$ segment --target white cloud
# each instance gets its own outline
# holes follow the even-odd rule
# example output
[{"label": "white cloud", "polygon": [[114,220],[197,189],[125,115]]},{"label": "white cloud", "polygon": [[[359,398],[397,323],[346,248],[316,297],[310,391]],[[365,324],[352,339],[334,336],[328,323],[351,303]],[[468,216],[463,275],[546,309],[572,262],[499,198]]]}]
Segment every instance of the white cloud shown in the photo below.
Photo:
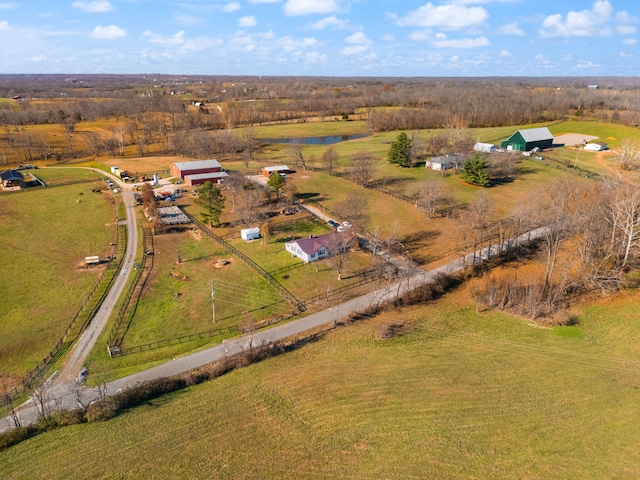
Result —
[{"label": "white cloud", "polygon": [[9,29],[9,25],[7,21],[0,21],[0,31],[4,31]]},{"label": "white cloud", "polygon": [[449,40],[445,39],[439,39],[432,42],[432,45],[437,48],[474,48],[487,46],[491,45],[490,41],[485,37],[478,37],[476,38],[454,39]]},{"label": "white cloud", "polygon": [[391,34],[386,34],[381,37],[382,39],[383,40],[391,42],[395,41],[395,36]]},{"label": "white cloud", "polygon": [[321,54],[318,52],[308,52],[305,56],[305,62],[313,64],[322,63],[326,63],[329,57],[325,54]]},{"label": "white cloud", "polygon": [[287,0],[283,8],[285,15],[292,16],[314,14],[327,14],[337,12],[339,8],[335,0]]},{"label": "white cloud", "polygon": [[107,0],[100,0],[86,1],[78,0],[72,3],[73,7],[84,11],[90,13],[103,13],[115,10],[115,7]]},{"label": "white cloud", "polygon": [[227,13],[231,13],[240,9],[241,7],[239,3],[237,2],[231,2],[226,4],[220,9],[224,12]]},{"label": "white cloud", "polygon": [[111,40],[118,39],[126,37],[127,34],[125,30],[121,28],[114,25],[111,25],[106,27],[96,26],[90,35],[92,38],[101,39]]},{"label": "white cloud", "polygon": [[251,0],[251,3],[256,4],[265,4],[278,3],[281,1],[279,0]]},{"label": "white cloud", "polygon": [[345,38],[345,42],[347,43],[363,45],[369,45],[374,42],[370,39],[362,32],[357,32]]},{"label": "white cloud", "polygon": [[596,68],[600,66],[590,61],[585,61],[583,60],[576,65],[577,68],[581,69],[592,68]]},{"label": "white cloud", "polygon": [[29,61],[34,62],[41,62],[47,59],[47,57],[46,56],[41,54],[41,55],[34,56],[29,59]]},{"label": "white cloud", "polygon": [[518,26],[518,22],[513,22],[515,23],[508,24],[503,26],[499,28],[497,32],[500,34],[505,35],[524,36],[524,31]]},{"label": "white cloud", "polygon": [[332,27],[335,29],[342,29],[346,28],[349,23],[349,20],[340,19],[333,15],[332,16],[326,17],[310,25],[310,28],[320,30],[324,29],[328,27]]},{"label": "white cloud", "polygon": [[634,56],[634,54],[622,52],[620,52],[619,55],[622,58],[633,58]]},{"label": "white cloud", "polygon": [[633,38],[627,38],[629,39],[624,39],[622,42],[624,45],[633,46],[637,44],[637,40]]},{"label": "white cloud", "polygon": [[413,41],[416,42],[423,42],[429,40],[431,37],[431,33],[423,30],[424,31],[415,31],[410,34],[409,34],[408,38]]},{"label": "white cloud", "polygon": [[369,45],[354,45],[352,46],[347,46],[340,50],[341,54],[346,56],[357,55],[361,55],[367,52]]},{"label": "white cloud", "polygon": [[552,37],[595,36],[607,36],[611,35],[611,30],[606,24],[610,21],[612,13],[612,7],[608,0],[597,0],[593,5],[592,10],[570,11],[566,14],[566,19],[560,14],[549,15],[545,18],[539,31],[540,36],[544,38]]},{"label": "white cloud", "polygon": [[502,50],[500,53],[500,57],[510,57],[513,55],[507,50]]},{"label": "white cloud", "polygon": [[616,33],[620,35],[630,35],[635,34],[637,30],[635,26],[629,25],[620,25],[616,27]]},{"label": "white cloud", "polygon": [[175,34],[171,36],[166,36],[158,34],[155,34],[148,30],[147,30],[141,35],[141,39],[146,39],[149,43],[159,45],[181,45],[185,43],[185,31],[181,30]]},{"label": "white cloud", "polygon": [[253,16],[242,16],[238,21],[238,25],[241,27],[253,27],[257,25],[257,21],[255,17]]},{"label": "white cloud", "polygon": [[18,8],[20,4],[3,2],[4,3],[0,3],[0,10],[8,10],[16,8]]},{"label": "white cloud", "polygon": [[489,16],[488,12],[482,7],[468,7],[452,4],[436,6],[429,2],[415,10],[410,12],[405,16],[398,19],[395,23],[400,26],[409,26],[432,27],[441,28],[447,30],[454,30],[481,25]]}]

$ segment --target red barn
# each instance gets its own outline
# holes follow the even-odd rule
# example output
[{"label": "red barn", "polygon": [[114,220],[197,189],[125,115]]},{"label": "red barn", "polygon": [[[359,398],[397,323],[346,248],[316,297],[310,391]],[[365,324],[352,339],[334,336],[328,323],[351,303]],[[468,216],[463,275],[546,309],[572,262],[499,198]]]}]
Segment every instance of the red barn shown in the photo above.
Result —
[{"label": "red barn", "polygon": [[173,177],[182,179],[189,185],[200,185],[208,181],[214,183],[218,183],[227,176],[227,173],[222,171],[222,167],[217,160],[212,159],[205,160],[182,162],[175,162],[170,165],[171,174]]}]

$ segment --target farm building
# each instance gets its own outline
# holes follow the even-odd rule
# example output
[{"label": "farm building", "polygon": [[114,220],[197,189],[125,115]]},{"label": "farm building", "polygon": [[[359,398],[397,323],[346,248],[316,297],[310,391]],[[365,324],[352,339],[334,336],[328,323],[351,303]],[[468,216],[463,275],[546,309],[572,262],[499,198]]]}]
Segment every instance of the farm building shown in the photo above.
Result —
[{"label": "farm building", "polygon": [[537,147],[540,150],[553,147],[553,136],[547,127],[541,127],[539,128],[527,129],[519,130],[506,140],[501,143],[502,148],[509,150],[530,151]]},{"label": "farm building", "polygon": [[24,177],[22,173],[16,170],[8,170],[1,173],[0,178],[4,186],[7,187],[21,186],[24,182]]},{"label": "farm building", "polygon": [[607,144],[603,142],[595,142],[593,143],[589,143],[584,146],[584,150],[591,151],[603,151],[608,149]]},{"label": "farm building", "polygon": [[463,163],[466,159],[464,155],[460,154],[447,154],[449,155],[438,156],[426,161],[425,165],[427,169],[428,168],[435,170],[443,170],[455,168],[461,168]]},{"label": "farm building", "polygon": [[209,181],[215,184],[219,183],[229,175],[223,171],[221,172],[216,172],[199,174],[187,175],[184,176],[184,179],[187,185],[192,186],[201,185],[208,181]]},{"label": "farm building", "polygon": [[257,239],[260,237],[260,228],[258,227],[253,228],[242,229],[241,232],[241,238],[246,241]]},{"label": "farm building", "polygon": [[208,181],[214,183],[218,183],[228,175],[223,171],[221,166],[217,160],[211,159],[209,160],[204,160],[184,162],[175,162],[170,165],[171,174],[173,177],[182,179],[189,185],[200,185]]},{"label": "farm building", "polygon": [[494,144],[482,143],[479,142],[474,145],[473,150],[478,152],[485,153],[492,153],[497,151],[498,147]]},{"label": "farm building", "polygon": [[289,252],[295,257],[300,258],[303,262],[308,263],[314,262],[331,255],[332,246],[341,240],[342,234],[338,233],[332,233],[324,235],[300,239],[285,243],[285,250]]},{"label": "farm building", "polygon": [[268,177],[269,176],[275,173],[280,173],[278,174],[285,173],[283,174],[291,173],[287,165],[277,165],[275,166],[271,166],[263,167],[261,171],[263,175]]}]

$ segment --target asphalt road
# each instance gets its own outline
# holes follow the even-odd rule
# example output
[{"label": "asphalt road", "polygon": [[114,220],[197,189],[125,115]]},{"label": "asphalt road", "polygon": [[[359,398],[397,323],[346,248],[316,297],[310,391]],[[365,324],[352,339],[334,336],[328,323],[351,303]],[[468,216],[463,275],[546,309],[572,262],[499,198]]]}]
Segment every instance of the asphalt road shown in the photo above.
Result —
[{"label": "asphalt road", "polygon": [[[363,311],[372,305],[392,299],[396,296],[423,284],[433,281],[439,273],[451,274],[462,270],[465,262],[460,258],[429,272],[419,271],[414,275],[393,283],[373,292],[303,318],[259,332],[226,341],[219,345],[168,362],[135,374],[110,382],[106,387],[106,394],[111,395],[145,381],[176,375],[217,361],[225,357],[239,353],[254,345],[278,341],[320,326],[327,325],[351,314]],[[53,381],[56,388],[52,389],[49,404],[49,408],[75,408],[79,397],[84,405],[99,397],[98,388],[84,388],[79,396],[72,383]],[[23,424],[34,423],[39,419],[36,405],[31,400],[19,408],[20,417]],[[518,243],[527,242],[542,235],[544,228],[539,228],[518,237]],[[482,250],[476,261],[486,259],[499,253],[496,246]],[[7,416],[0,424],[0,431],[4,431],[12,427],[11,419]],[[83,347],[78,358],[89,353]],[[98,326],[95,326],[97,333],[91,334],[90,339],[97,338]],[[465,261],[470,263],[473,259],[471,255],[466,257]],[[74,368],[82,363],[73,362]],[[71,369],[65,376],[76,371]],[[87,346],[92,342],[87,339]]]}]

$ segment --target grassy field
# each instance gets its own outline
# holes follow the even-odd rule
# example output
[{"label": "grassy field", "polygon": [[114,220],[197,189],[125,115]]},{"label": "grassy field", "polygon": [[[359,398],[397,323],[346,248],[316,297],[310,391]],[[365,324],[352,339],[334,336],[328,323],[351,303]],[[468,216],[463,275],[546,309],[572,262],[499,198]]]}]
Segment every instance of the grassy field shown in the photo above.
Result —
[{"label": "grassy field", "polygon": [[37,170],[31,170],[30,173],[31,173],[43,181],[52,186],[58,185],[67,182],[81,180],[93,180],[97,178],[104,178],[101,174],[92,170],[75,168],[54,167],[52,168],[41,168]]},{"label": "grassy field", "polygon": [[[488,478],[566,479],[637,478],[640,474],[640,451],[637,447],[640,412],[637,407],[640,378],[640,330],[636,321],[639,298],[637,292],[616,300],[599,301],[576,312],[580,319],[579,326],[553,329],[532,328],[518,319],[495,313],[476,314],[464,288],[433,304],[390,313],[331,333],[324,340],[198,386],[157,399],[105,423],[71,427],[38,436],[0,453],[5,478],[137,477],[294,478]],[[400,320],[408,325],[397,338],[381,341],[374,335],[380,324]]]},{"label": "grassy field", "polygon": [[100,182],[83,184],[12,194],[0,195],[0,215],[3,231],[0,253],[0,279],[2,295],[0,302],[0,377],[10,377],[24,373],[38,363],[50,350],[62,334],[81,304],[93,287],[103,268],[84,269],[84,257],[91,255],[105,256],[111,253],[115,229],[114,221],[115,211],[110,195],[92,193],[90,189],[98,187]]}]

